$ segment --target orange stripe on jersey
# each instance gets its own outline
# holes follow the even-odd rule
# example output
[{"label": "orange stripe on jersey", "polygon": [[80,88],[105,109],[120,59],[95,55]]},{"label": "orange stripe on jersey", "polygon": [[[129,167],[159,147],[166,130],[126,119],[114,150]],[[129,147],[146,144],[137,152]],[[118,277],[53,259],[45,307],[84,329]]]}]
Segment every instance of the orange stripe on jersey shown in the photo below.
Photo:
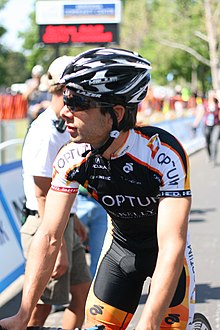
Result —
[{"label": "orange stripe on jersey", "polygon": [[185,184],[184,188],[186,189],[190,189],[190,171],[189,158],[186,153],[187,165],[187,172],[185,178]]},{"label": "orange stripe on jersey", "polygon": [[[148,163],[144,162],[137,158],[132,155],[133,154],[128,153],[129,157],[133,159],[135,162],[140,164],[154,171],[154,172],[159,174],[160,176],[161,177],[162,177],[162,173],[154,167],[150,166]],[[161,185],[164,185],[163,179],[161,182]]]},{"label": "orange stripe on jersey", "polygon": [[[98,196],[95,190],[93,190],[91,194],[88,190],[89,195],[90,193],[92,197],[97,201],[98,201]],[[87,191],[89,186],[88,180],[86,180],[83,186]]]},{"label": "orange stripe on jersey", "polygon": [[70,172],[76,168],[80,167],[81,165],[87,161],[87,158],[83,158],[85,159],[82,159],[82,161],[76,164],[73,164],[75,165],[71,167],[66,171],[65,178],[67,180],[69,179],[67,179]]},{"label": "orange stripe on jersey", "polygon": [[58,174],[58,172],[54,166],[53,166],[52,179],[53,181],[54,177]]}]

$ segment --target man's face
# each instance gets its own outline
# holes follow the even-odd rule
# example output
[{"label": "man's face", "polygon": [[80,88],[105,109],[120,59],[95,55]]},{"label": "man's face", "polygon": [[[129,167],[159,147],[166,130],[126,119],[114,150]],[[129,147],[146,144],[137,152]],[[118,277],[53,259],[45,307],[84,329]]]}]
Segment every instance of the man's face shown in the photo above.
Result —
[{"label": "man's face", "polygon": [[100,106],[97,102],[90,98],[73,94],[73,93],[68,90],[66,90],[64,94],[64,102],[65,106],[61,111],[61,117],[66,121],[67,130],[70,134],[74,142],[79,143],[87,143],[91,144],[95,148],[100,147],[107,139],[111,130],[112,126],[112,119],[109,113],[102,114],[100,110]]}]

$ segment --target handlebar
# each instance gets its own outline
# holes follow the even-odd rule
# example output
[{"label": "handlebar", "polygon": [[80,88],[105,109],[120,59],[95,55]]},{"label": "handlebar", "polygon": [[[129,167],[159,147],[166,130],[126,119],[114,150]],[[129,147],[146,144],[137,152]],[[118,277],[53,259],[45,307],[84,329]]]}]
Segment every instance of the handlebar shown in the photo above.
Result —
[{"label": "handlebar", "polygon": [[[42,327],[34,326],[32,327],[27,327],[27,330],[62,330],[62,328],[46,327]],[[105,330],[105,327],[102,325],[95,325],[95,326],[88,328],[75,328],[75,330]]]},{"label": "handlebar", "polygon": [[[31,326],[26,328],[28,329],[26,330],[62,330],[62,328],[46,327]],[[105,327],[102,325],[98,325],[88,328],[77,328],[74,330],[105,330]],[[7,330],[5,329],[0,326],[0,330]]]}]

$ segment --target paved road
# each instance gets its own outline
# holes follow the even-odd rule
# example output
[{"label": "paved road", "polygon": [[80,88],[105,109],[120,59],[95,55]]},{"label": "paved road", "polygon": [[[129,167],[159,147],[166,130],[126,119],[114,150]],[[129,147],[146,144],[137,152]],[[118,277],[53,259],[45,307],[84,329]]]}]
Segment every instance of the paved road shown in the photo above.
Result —
[{"label": "paved road", "polygon": [[[196,311],[204,313],[208,318],[214,330],[220,329],[220,263],[219,259],[220,253],[220,196],[219,192],[220,188],[220,156],[219,159],[219,165],[214,168],[207,160],[206,150],[202,150],[190,156],[191,170],[191,177],[193,196],[193,201],[189,224],[191,235],[191,239],[195,258],[197,287],[197,298]],[[17,309],[16,301],[20,301],[20,295],[18,294],[17,299],[13,298],[4,308],[0,308],[0,318],[10,311],[10,314]],[[138,309],[131,323],[128,328],[128,330],[134,329],[138,318],[143,308],[143,305],[146,298],[146,288],[144,288]],[[50,315],[45,326],[61,326],[62,311]]]},{"label": "paved road", "polygon": [[205,150],[202,151],[190,157],[191,165],[191,178],[193,194],[193,201],[190,224],[191,239],[195,256],[197,291],[197,301],[196,310],[203,313],[207,316],[211,323],[213,330],[220,329],[220,243],[220,154],[219,157],[219,164],[214,168],[207,161],[207,156]]}]

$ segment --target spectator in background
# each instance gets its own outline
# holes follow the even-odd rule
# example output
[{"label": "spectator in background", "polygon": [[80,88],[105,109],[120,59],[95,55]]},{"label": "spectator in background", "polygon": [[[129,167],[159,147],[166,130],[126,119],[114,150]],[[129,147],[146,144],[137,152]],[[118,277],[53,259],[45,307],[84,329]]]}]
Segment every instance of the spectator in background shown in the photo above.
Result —
[{"label": "spectator in background", "polygon": [[103,244],[107,228],[107,214],[103,207],[92,197],[88,193],[88,192],[84,187],[80,186],[79,191],[77,198],[77,208],[76,213],[80,220],[88,229],[88,240],[87,242],[90,255],[90,270],[92,277],[94,277],[96,270],[99,258]]},{"label": "spectator in background", "polygon": [[35,65],[32,70],[32,77],[25,82],[26,86],[25,90],[23,91],[23,95],[24,99],[28,100],[28,106],[27,115],[30,123],[35,119],[36,119],[39,114],[49,106],[50,96],[48,96],[48,93],[45,93],[45,88],[46,90],[45,83],[46,85],[45,80],[47,78],[43,73],[43,67],[40,65]]},{"label": "spectator in background", "polygon": [[[26,204],[26,211],[27,219],[21,229],[22,244],[26,258],[28,258],[29,247],[36,232],[45,230],[40,226],[43,216],[46,196],[50,186],[52,175],[52,165],[55,157],[61,146],[70,140],[70,135],[65,129],[64,121],[60,117],[60,111],[63,106],[63,94],[64,86],[58,84],[59,78],[66,65],[72,61],[74,57],[65,56],[55,59],[50,66],[48,70],[48,74],[50,85],[49,91],[53,94],[50,106],[31,124],[25,139],[22,155],[24,186],[25,195],[27,199]],[[75,214],[76,209],[72,207],[71,214],[64,235],[62,243],[51,278],[40,300],[33,311],[28,326],[43,326],[51,310],[52,305],[68,305],[64,313],[62,328],[67,330],[71,330],[76,327],[81,327],[84,320],[84,311],[86,298],[90,285],[91,277],[85,256],[85,251],[78,236],[74,233],[74,224],[83,241],[86,237],[86,231],[83,225],[82,226]],[[69,295],[71,292],[71,301],[69,301]]]},{"label": "spectator in background", "polygon": [[198,112],[197,112],[195,120],[193,126],[194,129],[198,129],[197,128],[203,119],[204,123],[204,132],[206,141],[206,145],[209,161],[213,163],[214,167],[217,163],[218,142],[220,131],[220,110],[219,101],[216,96],[216,92],[213,90],[208,91],[208,97],[200,107]]},{"label": "spectator in background", "polygon": [[47,74],[43,74],[40,79],[40,84],[38,89],[38,93],[36,95],[36,100],[35,98],[36,103],[32,106],[31,111],[32,111],[31,116],[32,114],[32,120],[36,119],[41,113],[49,107],[51,99],[51,93],[48,91],[49,87],[48,77]]}]

